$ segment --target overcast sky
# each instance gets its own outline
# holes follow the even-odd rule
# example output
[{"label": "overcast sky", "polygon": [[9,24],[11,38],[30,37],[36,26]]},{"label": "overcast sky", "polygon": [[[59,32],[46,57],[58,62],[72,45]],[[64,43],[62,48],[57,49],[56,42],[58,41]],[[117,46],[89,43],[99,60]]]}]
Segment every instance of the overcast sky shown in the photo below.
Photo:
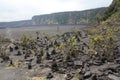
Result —
[{"label": "overcast sky", "polygon": [[77,11],[89,9],[94,8],[102,7],[106,7],[110,5],[112,1],[113,0],[0,0],[0,22],[6,21],[10,21],[25,20],[33,18],[31,17],[35,15],[46,14],[58,12],[69,11]]}]

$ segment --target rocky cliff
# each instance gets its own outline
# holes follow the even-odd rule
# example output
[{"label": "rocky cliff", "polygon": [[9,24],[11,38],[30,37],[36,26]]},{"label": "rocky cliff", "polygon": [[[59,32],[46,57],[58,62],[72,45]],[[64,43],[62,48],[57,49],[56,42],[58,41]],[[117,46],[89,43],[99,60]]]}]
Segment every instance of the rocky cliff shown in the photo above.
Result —
[{"label": "rocky cliff", "polygon": [[48,25],[74,25],[78,24],[76,25],[83,24],[92,24],[90,23],[94,24],[97,23],[96,16],[101,15],[99,14],[103,13],[106,8],[99,8],[95,9],[81,11],[77,11],[65,12],[56,13],[41,15],[33,16],[31,20],[18,21],[12,22],[0,22],[0,27],[20,27],[25,26],[23,27],[29,26],[33,26]]},{"label": "rocky cliff", "polygon": [[62,25],[71,24],[75,25],[76,24],[83,24],[96,23],[96,16],[97,16],[102,13],[105,9],[106,8],[98,8],[96,9],[87,10],[83,11],[79,11],[65,12],[55,13],[51,14],[43,15],[34,16],[32,19],[33,25],[39,25],[48,24],[46,25],[53,24],[57,24]]}]

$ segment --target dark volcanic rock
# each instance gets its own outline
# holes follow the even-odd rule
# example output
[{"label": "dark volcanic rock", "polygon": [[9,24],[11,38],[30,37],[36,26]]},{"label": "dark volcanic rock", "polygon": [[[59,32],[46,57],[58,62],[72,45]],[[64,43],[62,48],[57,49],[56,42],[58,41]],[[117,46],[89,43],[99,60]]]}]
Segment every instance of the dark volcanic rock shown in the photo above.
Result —
[{"label": "dark volcanic rock", "polygon": [[45,78],[48,79],[49,79],[49,80],[53,78],[53,77],[52,73],[48,73],[47,77]]},{"label": "dark volcanic rock", "polygon": [[28,69],[32,69],[32,67],[31,63],[32,62],[28,63]]},{"label": "dark volcanic rock", "polygon": [[10,48],[10,52],[13,52],[13,49],[10,45],[9,50]]},{"label": "dark volcanic rock", "polygon": [[17,45],[13,48],[16,50],[20,49],[19,48]]},{"label": "dark volcanic rock", "polygon": [[58,71],[58,66],[56,61],[54,59],[51,66],[52,71],[54,72]]},{"label": "dark volcanic rock", "polygon": [[83,67],[83,62],[79,60],[75,60],[74,63],[75,68],[78,68]]},{"label": "dark volcanic rock", "polygon": [[90,72],[85,72],[84,77],[86,79],[90,78],[92,75],[92,73]]}]

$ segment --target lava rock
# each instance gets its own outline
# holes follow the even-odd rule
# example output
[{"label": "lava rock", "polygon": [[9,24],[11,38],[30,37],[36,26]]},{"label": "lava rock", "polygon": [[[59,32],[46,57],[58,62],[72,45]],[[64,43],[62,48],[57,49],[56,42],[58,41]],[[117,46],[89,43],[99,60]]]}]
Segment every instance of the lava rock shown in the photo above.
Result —
[{"label": "lava rock", "polygon": [[77,61],[74,61],[74,66],[78,67],[82,67],[83,66],[83,62],[79,60],[75,60]]},{"label": "lava rock", "polygon": [[10,46],[9,48],[10,52],[13,52],[13,48]]},{"label": "lava rock", "polygon": [[17,56],[21,56],[22,54],[19,50],[16,55]]},{"label": "lava rock", "polygon": [[53,64],[52,62],[51,68],[53,72],[58,71],[58,66],[55,60],[53,60]]},{"label": "lava rock", "polygon": [[84,78],[87,79],[91,77],[92,75],[92,73],[91,72],[87,72],[84,74]]},{"label": "lava rock", "polygon": [[70,80],[74,77],[70,75],[72,74],[67,74],[67,75],[65,79],[66,80]]},{"label": "lava rock", "polygon": [[50,79],[49,80],[53,78],[53,77],[52,73],[49,73],[46,78],[46,79]]},{"label": "lava rock", "polygon": [[28,63],[28,69],[32,69],[32,67],[31,63]]},{"label": "lava rock", "polygon": [[17,46],[15,46],[14,49],[17,50],[20,48]]}]

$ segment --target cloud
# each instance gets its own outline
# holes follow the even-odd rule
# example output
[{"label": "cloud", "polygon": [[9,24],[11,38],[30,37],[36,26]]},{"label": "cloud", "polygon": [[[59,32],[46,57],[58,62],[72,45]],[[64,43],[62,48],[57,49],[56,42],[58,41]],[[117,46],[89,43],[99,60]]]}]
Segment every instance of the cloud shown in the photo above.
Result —
[{"label": "cloud", "polygon": [[113,1],[111,0],[88,0],[90,1],[86,0],[0,0],[0,21],[9,21],[20,20],[29,19],[33,16],[35,15],[46,14],[57,12],[70,11],[82,10],[94,8],[107,6]]}]

